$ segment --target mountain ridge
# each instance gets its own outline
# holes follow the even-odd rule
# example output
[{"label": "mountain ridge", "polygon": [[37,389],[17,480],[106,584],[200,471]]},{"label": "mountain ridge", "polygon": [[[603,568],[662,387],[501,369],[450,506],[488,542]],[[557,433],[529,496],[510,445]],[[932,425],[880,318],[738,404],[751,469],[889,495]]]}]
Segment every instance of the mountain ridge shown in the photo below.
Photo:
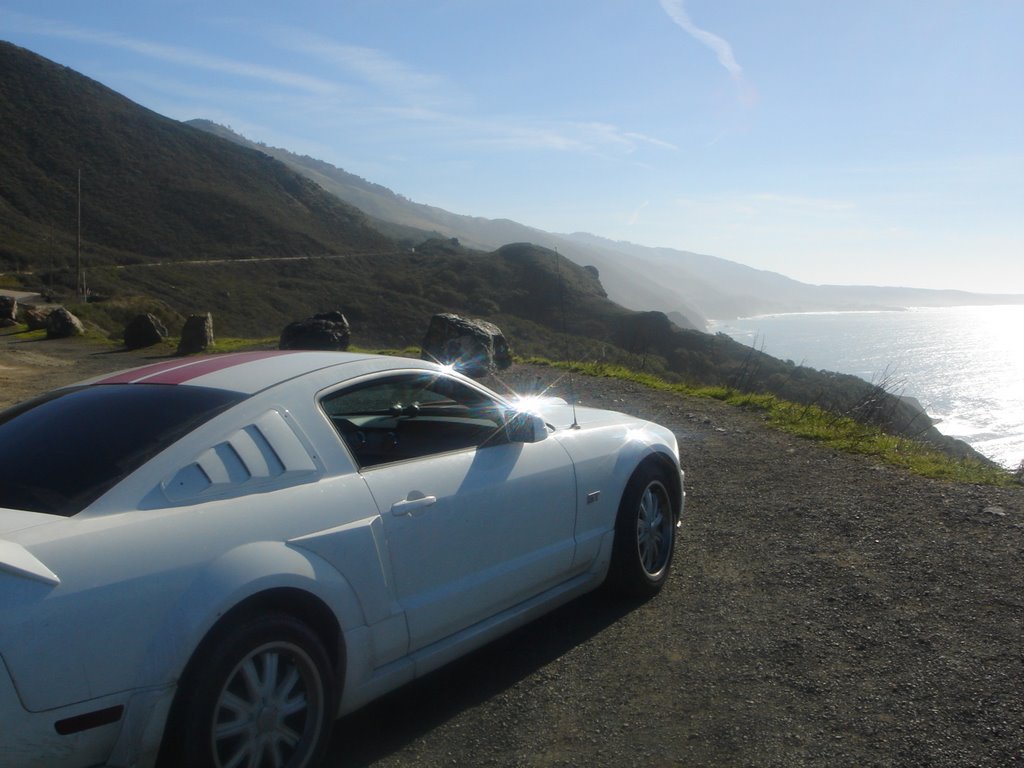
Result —
[{"label": "mountain ridge", "polygon": [[666,247],[651,247],[580,232],[568,234],[551,233],[507,219],[493,219],[457,214],[423,203],[417,203],[396,192],[320,160],[256,142],[212,121],[197,119],[187,124],[264,152],[316,180],[329,191],[366,212],[374,221],[433,232],[442,237],[455,237],[469,246],[491,250],[509,242],[529,241],[556,251],[578,264],[596,267],[610,298],[624,306],[640,311],[659,310],[679,318],[683,326],[706,330],[708,320],[727,320],[742,316],[797,312],[901,309],[910,306],[952,306],[970,303],[1024,303],[1024,294],[981,294],[962,291],[862,285],[811,285],[772,271],[754,268],[724,258]]}]

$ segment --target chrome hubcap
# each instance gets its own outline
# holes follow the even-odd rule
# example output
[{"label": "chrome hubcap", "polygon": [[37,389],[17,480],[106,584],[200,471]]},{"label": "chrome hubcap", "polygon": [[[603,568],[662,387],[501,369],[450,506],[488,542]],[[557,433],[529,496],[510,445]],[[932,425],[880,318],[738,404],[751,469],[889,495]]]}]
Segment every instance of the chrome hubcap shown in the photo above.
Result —
[{"label": "chrome hubcap", "polygon": [[286,642],[272,642],[253,650],[233,670],[219,696],[214,711],[212,738],[216,765],[220,768],[299,768],[307,763],[324,715],[324,692],[314,663],[300,647]]}]

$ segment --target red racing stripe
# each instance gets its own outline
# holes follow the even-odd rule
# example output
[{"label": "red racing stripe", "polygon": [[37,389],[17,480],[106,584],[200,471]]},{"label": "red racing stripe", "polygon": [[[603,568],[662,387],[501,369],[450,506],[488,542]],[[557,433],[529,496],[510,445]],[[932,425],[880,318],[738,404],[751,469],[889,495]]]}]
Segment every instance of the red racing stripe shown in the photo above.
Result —
[{"label": "red racing stripe", "polygon": [[287,353],[277,350],[245,352],[217,355],[186,361],[178,360],[155,364],[141,368],[123,372],[96,382],[96,384],[150,383],[157,384],[180,384],[202,376],[251,362]]},{"label": "red racing stripe", "polygon": [[163,371],[174,369],[193,364],[199,361],[190,361],[175,360],[162,363],[154,364],[121,372],[104,379],[94,382],[97,384],[113,384],[132,383],[148,376],[155,375]]}]

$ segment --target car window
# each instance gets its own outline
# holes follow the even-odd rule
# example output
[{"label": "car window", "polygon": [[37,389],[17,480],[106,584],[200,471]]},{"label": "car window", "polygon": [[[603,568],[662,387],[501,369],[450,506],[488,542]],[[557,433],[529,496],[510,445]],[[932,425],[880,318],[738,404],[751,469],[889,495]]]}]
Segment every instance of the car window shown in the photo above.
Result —
[{"label": "car window", "polygon": [[148,384],[82,386],[59,390],[0,412],[0,507],[19,509],[69,516],[79,512],[154,455],[245,396],[234,392],[199,387]]},{"label": "car window", "polygon": [[386,376],[330,393],[321,400],[322,408],[362,468],[385,463],[413,459],[449,451],[477,448],[496,441],[503,434],[504,407],[481,391],[448,376],[425,372]]}]

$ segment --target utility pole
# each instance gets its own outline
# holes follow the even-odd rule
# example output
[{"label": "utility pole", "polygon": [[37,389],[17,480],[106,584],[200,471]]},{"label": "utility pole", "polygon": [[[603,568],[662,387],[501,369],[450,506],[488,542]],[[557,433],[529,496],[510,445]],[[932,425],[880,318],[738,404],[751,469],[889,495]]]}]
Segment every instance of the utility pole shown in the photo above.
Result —
[{"label": "utility pole", "polygon": [[76,258],[76,293],[80,301],[84,302],[85,298],[84,294],[84,290],[81,259],[81,170],[79,167],[77,178],[77,235]]}]

